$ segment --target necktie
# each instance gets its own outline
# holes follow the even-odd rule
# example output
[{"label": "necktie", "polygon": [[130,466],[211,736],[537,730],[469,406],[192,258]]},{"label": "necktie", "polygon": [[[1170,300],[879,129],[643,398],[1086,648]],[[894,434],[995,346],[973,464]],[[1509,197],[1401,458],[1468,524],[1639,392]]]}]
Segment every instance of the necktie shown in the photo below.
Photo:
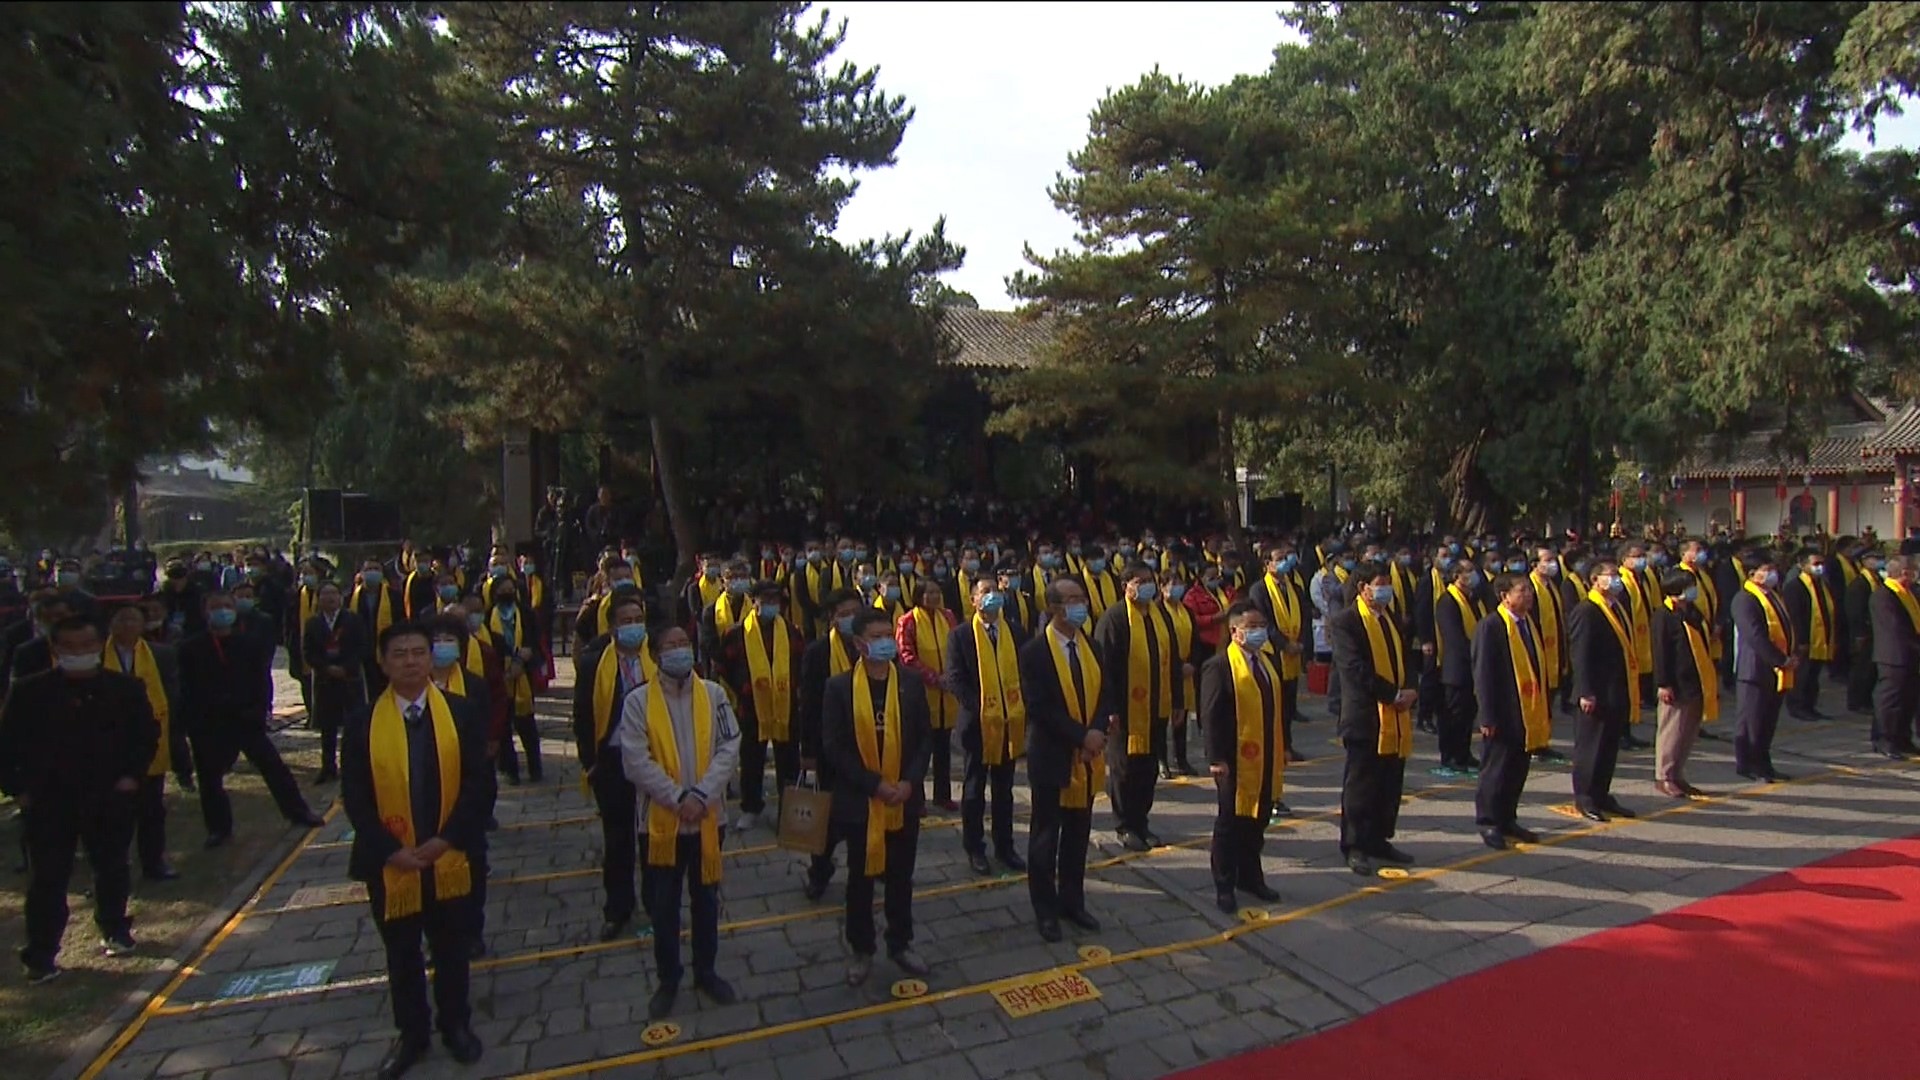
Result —
[{"label": "necktie", "polygon": [[1259,653],[1250,653],[1250,659],[1252,660],[1251,671],[1256,681],[1263,690],[1269,688],[1266,665],[1259,662]]},{"label": "necktie", "polygon": [[422,715],[422,708],[417,704],[411,704],[407,709],[405,715],[406,722],[411,725],[416,725],[420,722]]},{"label": "necktie", "polygon": [[1537,655],[1537,647],[1532,636],[1529,621],[1521,620],[1518,625],[1524,646],[1527,652],[1529,661],[1537,668],[1539,663]]},{"label": "necktie", "polygon": [[621,676],[626,688],[631,689],[638,686],[640,682],[637,667],[637,660],[625,657],[620,657]]},{"label": "necktie", "polygon": [[[1077,641],[1068,641],[1065,646],[1075,696],[1077,701],[1088,707],[1092,704],[1085,701],[1085,689],[1083,672],[1077,651]],[[1089,715],[1084,718],[1090,722],[1093,718]]]},{"label": "necktie", "polygon": [[991,645],[997,648],[997,641],[998,623],[988,623],[988,634]]}]

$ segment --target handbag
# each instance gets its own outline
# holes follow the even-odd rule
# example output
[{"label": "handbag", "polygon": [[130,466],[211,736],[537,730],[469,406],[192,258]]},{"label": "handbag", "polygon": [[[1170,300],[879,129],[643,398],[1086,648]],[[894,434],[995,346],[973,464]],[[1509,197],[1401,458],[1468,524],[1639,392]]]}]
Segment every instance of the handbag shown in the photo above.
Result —
[{"label": "handbag", "polygon": [[830,792],[822,791],[811,773],[803,773],[795,783],[785,788],[781,796],[777,840],[779,848],[816,856],[824,854],[827,850],[832,799]]}]

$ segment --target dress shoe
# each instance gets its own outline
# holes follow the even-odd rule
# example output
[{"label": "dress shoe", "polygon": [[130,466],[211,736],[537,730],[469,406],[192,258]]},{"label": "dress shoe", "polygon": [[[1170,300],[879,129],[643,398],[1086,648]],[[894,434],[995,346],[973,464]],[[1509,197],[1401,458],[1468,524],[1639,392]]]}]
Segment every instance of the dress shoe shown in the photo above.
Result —
[{"label": "dress shoe", "polygon": [[1682,782],[1681,787],[1689,797],[1695,799],[1711,798],[1712,794],[1691,784]]},{"label": "dress shoe", "polygon": [[377,1076],[382,1080],[397,1080],[422,1059],[431,1045],[426,1038],[403,1037],[397,1040],[378,1066]]},{"label": "dress shoe", "polygon": [[943,812],[950,814],[959,812],[960,807],[957,802],[950,798],[937,801],[934,805]]},{"label": "dress shoe", "polygon": [[730,983],[716,974],[710,974],[703,976],[696,976],[695,988],[717,1006],[733,1005],[737,1000],[737,993]]},{"label": "dress shoe", "polygon": [[1751,781],[1760,781],[1762,778],[1761,774],[1755,771],[1743,769],[1736,769],[1736,775],[1744,779]]},{"label": "dress shoe", "polygon": [[661,984],[651,996],[648,1003],[648,1017],[653,1020],[661,1020],[670,1015],[677,999],[677,984]]},{"label": "dress shoe", "polygon": [[1176,775],[1172,765],[1166,762],[1161,762],[1159,768],[1159,778],[1163,780],[1172,780]]},{"label": "dress shoe", "polygon": [[1616,799],[1609,798],[1603,807],[1604,811],[1613,817],[1632,820],[1636,818],[1637,814],[1626,807]]},{"label": "dress shoe", "polygon": [[1042,917],[1037,920],[1038,933],[1043,940],[1049,943],[1059,943],[1063,938],[1062,929],[1058,920],[1052,918]]},{"label": "dress shoe", "polygon": [[1634,751],[1647,749],[1651,744],[1634,736],[1630,732],[1621,737],[1620,745],[1622,749]]},{"label": "dress shoe", "polygon": [[847,985],[851,987],[857,987],[863,984],[870,975],[872,964],[872,959],[871,955],[855,954],[849,958],[847,967],[846,978]]},{"label": "dress shoe", "polygon": [[1304,763],[1308,760],[1305,755],[1295,748],[1289,747],[1287,750],[1287,759],[1289,763],[1294,764]]},{"label": "dress shoe", "polygon": [[1549,762],[1563,762],[1567,760],[1566,755],[1550,747],[1546,747],[1534,752],[1532,756],[1537,760]]},{"label": "dress shoe", "polygon": [[1239,909],[1238,901],[1232,892],[1217,892],[1216,899],[1216,905],[1221,912],[1228,914],[1235,914]]},{"label": "dress shoe", "polygon": [[1187,761],[1183,759],[1175,762],[1175,770],[1180,776],[1191,777],[1197,775],[1197,770]]},{"label": "dress shoe", "polygon": [[203,842],[203,849],[212,850],[222,846],[229,842],[231,838],[231,833],[215,833],[207,836]]},{"label": "dress shoe", "polygon": [[1377,850],[1371,853],[1373,858],[1378,861],[1399,865],[1411,865],[1416,861],[1414,857],[1390,843],[1385,843]]},{"label": "dress shoe", "polygon": [[1578,808],[1580,815],[1587,820],[1604,823],[1610,819],[1598,807],[1589,805]]},{"label": "dress shoe", "polygon": [[601,929],[599,939],[603,943],[613,941],[623,936],[626,932],[630,923],[630,919],[606,920]]},{"label": "dress shoe", "polygon": [[1137,852],[1146,852],[1152,849],[1151,844],[1140,836],[1129,831],[1123,831],[1118,834],[1121,845],[1128,851]]},{"label": "dress shoe", "polygon": [[819,879],[810,875],[803,887],[803,895],[809,902],[819,902],[823,897],[828,885],[828,881]]},{"label": "dress shoe", "polygon": [[477,937],[470,941],[468,948],[468,956],[470,961],[475,961],[483,959],[487,956],[488,950],[485,941]]},{"label": "dress shoe", "polygon": [[1357,852],[1351,852],[1346,859],[1349,869],[1356,875],[1367,877],[1374,877],[1378,875],[1378,867],[1364,854]]},{"label": "dress shoe", "polygon": [[1169,845],[1150,830],[1142,830],[1140,837],[1152,848],[1163,848]]},{"label": "dress shoe", "polygon": [[143,877],[149,881],[168,881],[177,880],[180,875],[169,863],[163,861],[152,867],[143,870]]},{"label": "dress shoe", "polygon": [[1785,782],[1794,778],[1789,774],[1783,773],[1777,770],[1769,769],[1763,775],[1766,780],[1770,782],[1777,783]]},{"label": "dress shoe", "polygon": [[1495,850],[1505,850],[1508,846],[1506,837],[1502,831],[1494,828],[1482,828],[1479,833],[1486,846]]},{"label": "dress shoe", "polygon": [[992,874],[992,867],[984,853],[978,852],[970,852],[967,857],[969,866],[976,875],[986,876]]},{"label": "dress shoe", "polygon": [[1540,837],[1534,832],[1516,824],[1510,824],[1503,829],[1504,835],[1517,842],[1529,844],[1536,844],[1540,842]]},{"label": "dress shoe", "polygon": [[321,828],[325,823],[323,818],[309,810],[304,816],[289,818],[290,825],[310,829]]},{"label": "dress shoe", "polygon": [[1257,882],[1243,883],[1238,886],[1239,891],[1246,893],[1266,903],[1275,903],[1280,901],[1281,897],[1279,893],[1264,882]]},{"label": "dress shoe", "polygon": [[1100,930],[1100,922],[1083,908],[1075,911],[1064,912],[1063,918],[1080,929],[1089,932],[1096,932]]},{"label": "dress shoe", "polygon": [[996,854],[996,858],[1009,870],[1016,873],[1025,873],[1028,869],[1028,865],[1025,859],[1015,851],[1009,849]]},{"label": "dress shoe", "polygon": [[467,1065],[477,1062],[483,1054],[483,1043],[469,1027],[462,1027],[442,1034],[442,1041],[450,1056],[459,1064]]},{"label": "dress shoe", "polygon": [[909,948],[890,952],[889,956],[893,963],[908,974],[917,978],[923,978],[931,973],[930,965],[914,951]]}]

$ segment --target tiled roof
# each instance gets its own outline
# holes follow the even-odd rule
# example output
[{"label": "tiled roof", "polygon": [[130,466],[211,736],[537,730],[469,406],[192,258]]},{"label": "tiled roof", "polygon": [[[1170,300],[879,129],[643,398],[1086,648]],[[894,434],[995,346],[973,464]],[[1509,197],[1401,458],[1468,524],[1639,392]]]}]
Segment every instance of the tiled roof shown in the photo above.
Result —
[{"label": "tiled roof", "polygon": [[1780,449],[1773,445],[1778,433],[1767,433],[1748,437],[1734,444],[1729,454],[1700,453],[1683,463],[1676,473],[1683,477],[1747,477],[1787,475],[1834,475],[1880,468],[1879,464],[1866,459],[1867,452],[1875,440],[1872,432],[1858,432],[1863,425],[1849,425],[1845,432],[1819,441],[1810,446],[1805,457]]},{"label": "tiled roof", "polygon": [[1880,433],[1873,441],[1871,450],[1874,455],[1920,452],[1920,404],[1913,404],[1891,414]]},{"label": "tiled roof", "polygon": [[1046,318],[1030,319],[1015,312],[958,307],[950,307],[943,310],[942,323],[959,350],[950,363],[956,366],[979,369],[1022,370],[1033,366],[1035,359],[1052,340],[1051,320]]}]

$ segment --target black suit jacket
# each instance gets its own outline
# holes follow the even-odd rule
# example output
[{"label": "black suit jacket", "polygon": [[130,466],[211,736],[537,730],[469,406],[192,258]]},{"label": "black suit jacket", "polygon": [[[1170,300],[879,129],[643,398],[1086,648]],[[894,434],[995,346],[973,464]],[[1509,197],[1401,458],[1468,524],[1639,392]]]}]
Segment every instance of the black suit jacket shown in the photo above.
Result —
[{"label": "black suit jacket", "polygon": [[[1530,663],[1527,658],[1514,658],[1505,618],[1496,610],[1478,624],[1473,644],[1473,685],[1479,713],[1478,726],[1493,729],[1496,740],[1518,747],[1525,747],[1526,734],[1516,675],[1519,665]],[[1527,630],[1533,637],[1535,653],[1533,661],[1538,663],[1543,694],[1547,683],[1546,658],[1539,623],[1530,621]]]},{"label": "black suit jacket", "polygon": [[1022,686],[1026,699],[1028,738],[1027,772],[1031,788],[1064,788],[1071,779],[1074,756],[1083,747],[1087,731],[1093,730],[1108,734],[1117,719],[1121,691],[1114,681],[1105,676],[1105,668],[1083,634],[1080,648],[1083,678],[1091,664],[1102,670],[1101,691],[1094,705],[1094,715],[1085,726],[1073,720],[1056,670],[1047,631],[1044,627],[1022,646],[1018,655]]},{"label": "black suit jacket", "polygon": [[52,669],[54,662],[49,638],[43,637],[34,637],[19,645],[11,654],[10,669],[12,679],[16,681],[31,675],[41,674]]},{"label": "black suit jacket", "polygon": [[[833,821],[848,825],[862,825],[868,820],[868,805],[882,779],[878,772],[867,768],[861,756],[854,726],[854,670],[828,679],[823,690],[823,758],[832,763],[835,777],[831,814]],[[891,678],[898,681],[901,716],[901,782],[912,788],[905,812],[917,818],[924,810],[924,781],[931,760],[933,736],[924,683],[896,663]]]},{"label": "black suit jacket", "polygon": [[1823,602],[1827,628],[1834,646],[1839,647],[1845,633],[1844,618],[1835,593],[1824,577],[1815,580],[1804,574],[1798,574],[1793,581],[1780,590],[1791,619],[1793,639],[1804,647],[1811,644],[1812,615],[1818,602],[1813,594],[1817,589]]},{"label": "black suit jacket", "polygon": [[182,699],[188,731],[223,730],[238,725],[265,725],[273,701],[272,642],[237,630],[219,639],[211,631],[184,640],[178,648]]},{"label": "black suit jacket", "polygon": [[603,756],[609,756],[610,769],[602,768],[602,772],[625,779],[617,737],[626,693],[638,687],[622,685],[622,680],[617,675],[615,693],[610,702],[605,739],[597,746],[593,738],[595,723],[593,695],[598,671],[607,649],[613,647],[611,635],[602,635],[591,642],[577,655],[571,716],[577,752],[583,770],[593,770]]},{"label": "black suit jacket", "polygon": [[[1269,655],[1278,670],[1281,666],[1281,652],[1288,644],[1301,644],[1308,655],[1312,652],[1311,620],[1308,614],[1308,602],[1304,590],[1300,588],[1293,574],[1282,575],[1277,580],[1278,588],[1291,591],[1295,610],[1301,613],[1299,632],[1301,638],[1297,642],[1280,633],[1274,614],[1272,598],[1267,586],[1267,574],[1254,579],[1241,598],[1248,600],[1266,618],[1269,629]],[[1222,623],[1220,629],[1220,640],[1224,644],[1228,637],[1226,626]],[[1196,626],[1196,649],[1200,648]]]},{"label": "black suit jacket", "polygon": [[[1444,685],[1460,687],[1474,686],[1473,639],[1467,634],[1461,608],[1448,591],[1435,600],[1434,617],[1440,644],[1441,660],[1441,680]],[[1469,594],[1468,601],[1479,607],[1480,601],[1477,596]],[[1484,623],[1489,614],[1483,607],[1480,622]]]},{"label": "black suit jacket", "polygon": [[[982,692],[979,674],[979,657],[975,641],[973,620],[969,618],[959,623],[949,632],[945,654],[948,658],[946,671],[959,706],[954,726],[966,752],[977,754],[982,751],[979,715]],[[998,632],[1004,640],[1010,639],[1017,656],[1024,641],[1017,628],[1002,611]],[[1014,746],[1010,751],[1016,755],[1022,749]],[[1019,690],[1018,682],[1008,689]]]},{"label": "black suit jacket", "polygon": [[[1414,675],[1406,640],[1390,632],[1386,643],[1391,650],[1398,641],[1400,656],[1398,682],[1377,676],[1365,626],[1357,607],[1345,606],[1328,618],[1326,632],[1334,665],[1341,679],[1342,697],[1338,728],[1341,739],[1377,743],[1380,733],[1379,706],[1392,703],[1401,691],[1412,688]],[[1393,620],[1385,619],[1387,626],[1394,626]]]},{"label": "black suit jacket", "polygon": [[[1128,612],[1131,603],[1123,595],[1100,618],[1093,632],[1093,644],[1099,655],[1103,676],[1103,689],[1111,683],[1115,691],[1114,701],[1126,703],[1133,689],[1128,683],[1132,628]],[[1154,721],[1168,720],[1172,714],[1160,715],[1158,704],[1162,680],[1168,680],[1172,703],[1178,705],[1179,693],[1172,685],[1179,677],[1177,650],[1169,617],[1153,603],[1145,606],[1146,617],[1153,619],[1158,631],[1148,640],[1152,662],[1147,698]]]},{"label": "black suit jacket", "polygon": [[1888,588],[1882,587],[1874,590],[1869,603],[1873,628],[1872,657],[1874,663],[1894,667],[1912,667],[1920,664],[1920,636],[1897,596]]},{"label": "black suit jacket", "polygon": [[1769,689],[1777,685],[1775,669],[1784,665],[1799,643],[1790,614],[1783,610],[1778,613],[1788,637],[1788,651],[1784,653],[1775,648],[1768,634],[1767,617],[1760,601],[1742,587],[1728,604],[1738,639],[1735,672],[1737,681],[1763,685]]},{"label": "black suit jacket", "polygon": [[0,790],[13,797],[24,793],[38,800],[91,802],[109,796],[114,785],[124,778],[144,778],[158,748],[159,729],[142,682],[130,674],[101,671],[90,677],[88,705],[83,709],[69,690],[76,681],[59,671],[42,671],[17,678],[0,710]]},{"label": "black suit jacket", "polygon": [[[369,742],[373,705],[368,703],[350,714],[342,729],[340,747],[341,795],[343,808],[354,829],[348,869],[351,879],[368,883],[377,910],[380,902],[382,867],[401,846],[384,825],[375,797]],[[473,859],[485,850],[486,824],[495,799],[494,771],[486,749],[488,720],[483,706],[473,699],[446,694],[460,742],[460,792],[443,827],[435,831],[416,823],[416,845],[438,836]],[[412,785],[426,784],[437,794],[438,777],[409,777]],[[474,873],[483,872],[477,864]]]},{"label": "black suit jacket", "polygon": [[[1230,776],[1237,774],[1242,765],[1235,692],[1230,659],[1224,650],[1202,664],[1198,676],[1198,714],[1206,736],[1210,764],[1227,764]],[[1263,735],[1262,777],[1270,775],[1273,753],[1284,753],[1277,695],[1280,689],[1277,662],[1274,666],[1274,679],[1262,689],[1263,714],[1268,718]]]},{"label": "black suit jacket", "polygon": [[1686,629],[1689,624],[1711,637],[1711,628],[1705,627],[1703,614],[1698,607],[1689,607],[1683,615],[1663,606],[1654,608],[1652,626],[1653,677],[1656,688],[1672,690],[1683,702],[1697,702],[1703,699],[1704,689]]},{"label": "black suit jacket", "polygon": [[801,659],[797,724],[797,737],[803,757],[817,761],[820,784],[830,786],[832,779],[832,768],[823,751],[823,723],[824,691],[832,670],[832,649],[839,648],[849,664],[860,662],[851,645],[841,643],[839,636],[830,629],[827,635],[809,644]]},{"label": "black suit jacket", "polygon": [[[1624,718],[1631,706],[1627,682],[1628,660],[1605,612],[1590,599],[1582,599],[1568,614],[1568,641],[1573,679],[1573,695],[1576,700],[1589,698],[1595,701],[1595,713]],[[1623,604],[1618,614],[1623,623],[1630,626],[1631,612]]]},{"label": "black suit jacket", "polygon": [[1848,586],[1844,607],[1849,635],[1854,645],[1863,645],[1870,651],[1874,635],[1874,627],[1871,610],[1873,594],[1881,591],[1879,574],[1862,567]]}]

